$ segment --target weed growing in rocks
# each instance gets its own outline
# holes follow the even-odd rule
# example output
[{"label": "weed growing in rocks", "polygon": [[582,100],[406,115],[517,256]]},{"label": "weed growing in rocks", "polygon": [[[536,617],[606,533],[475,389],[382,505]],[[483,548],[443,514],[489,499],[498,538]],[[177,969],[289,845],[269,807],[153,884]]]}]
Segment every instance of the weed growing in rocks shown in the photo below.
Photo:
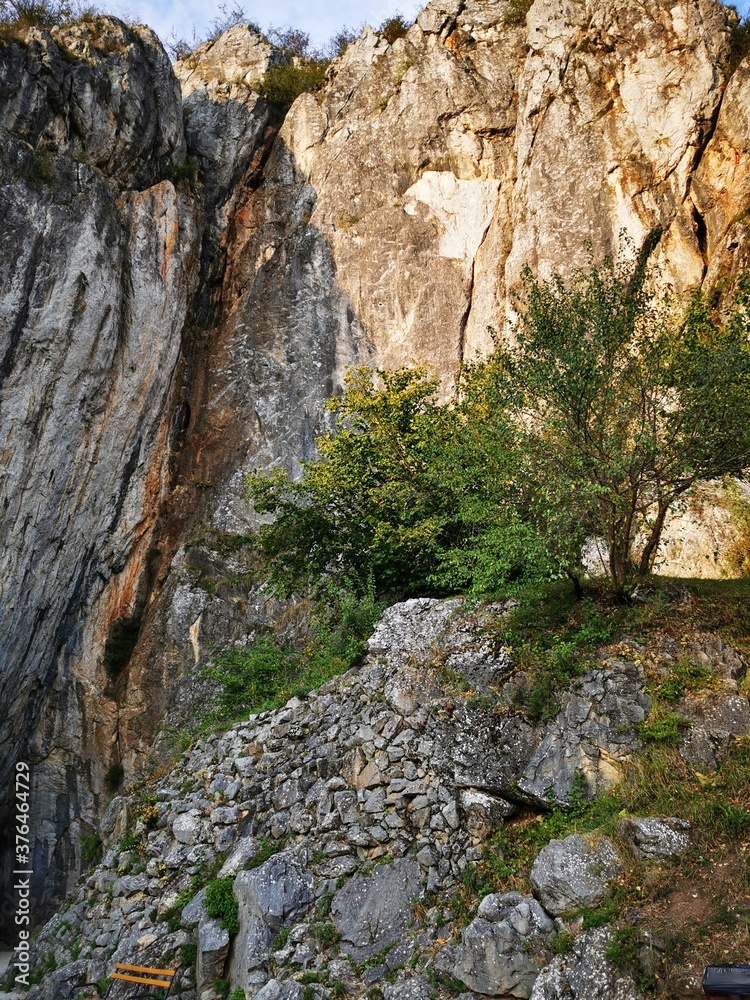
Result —
[{"label": "weed growing in rocks", "polygon": [[509,27],[514,27],[522,24],[525,19],[526,15],[532,6],[533,0],[510,0],[502,17],[503,23]]},{"label": "weed growing in rocks", "polygon": [[209,916],[219,919],[222,927],[231,934],[235,934],[239,932],[238,911],[238,901],[233,891],[234,878],[221,878],[209,882],[206,889],[206,911]]},{"label": "weed growing in rocks", "polygon": [[203,727],[209,729],[247,713],[264,711],[278,707],[294,696],[301,697],[354,665],[362,655],[364,644],[384,606],[370,597],[357,597],[345,592],[331,592],[312,614],[309,635],[301,650],[291,643],[283,642],[273,634],[260,636],[251,648],[232,648],[217,654],[205,675],[222,685],[215,709],[205,719]]}]

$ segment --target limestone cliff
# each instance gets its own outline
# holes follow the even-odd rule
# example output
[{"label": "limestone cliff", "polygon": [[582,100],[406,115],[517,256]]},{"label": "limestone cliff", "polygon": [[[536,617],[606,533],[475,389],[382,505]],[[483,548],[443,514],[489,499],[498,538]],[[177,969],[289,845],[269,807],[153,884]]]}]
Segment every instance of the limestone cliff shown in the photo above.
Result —
[{"label": "limestone cliff", "polygon": [[[3,128],[0,376],[4,553],[0,584],[3,767],[30,754],[35,776],[38,896],[51,903],[80,868],[79,843],[103,805],[107,769],[122,762],[128,779],[138,772],[161,730],[188,719],[201,690],[198,675],[211,647],[245,639],[273,609],[252,586],[251,568],[221,533],[242,534],[252,522],[240,488],[243,469],[280,463],[297,472],[323,425],[321,406],[352,362],[394,365],[426,357],[447,382],[463,360],[489,348],[488,326],[501,330],[522,265],[565,273],[584,260],[587,239],[596,253],[615,251],[623,227],[637,244],[657,225],[663,233],[658,252],[666,277],[680,290],[705,281],[722,292],[747,261],[750,69],[731,66],[732,13],[715,0],[534,0],[524,17],[518,0],[433,0],[405,37],[391,45],[368,28],[334,65],[321,94],[301,96],[284,119],[253,91],[253,82],[283,56],[246,27],[237,27],[172,68],[151,32],[96,17],[64,29],[34,30],[0,47],[0,121]],[[672,546],[687,572],[723,573],[726,555],[699,536],[693,550]]]}]

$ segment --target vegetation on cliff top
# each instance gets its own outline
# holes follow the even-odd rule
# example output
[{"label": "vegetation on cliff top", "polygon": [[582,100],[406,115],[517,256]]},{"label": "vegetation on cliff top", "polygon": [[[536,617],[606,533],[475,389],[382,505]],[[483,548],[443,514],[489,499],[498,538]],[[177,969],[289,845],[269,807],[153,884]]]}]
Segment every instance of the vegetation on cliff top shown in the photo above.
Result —
[{"label": "vegetation on cliff top", "polygon": [[421,367],[375,372],[363,367],[348,373],[344,394],[328,402],[337,427],[319,441],[320,458],[306,464],[302,482],[291,482],[282,471],[248,476],[248,494],[258,511],[274,517],[257,535],[273,583],[285,592],[315,589],[331,578],[361,594],[369,589],[393,599],[428,594],[506,592],[508,588],[568,576],[581,592],[582,552],[588,538],[602,539],[608,553],[606,568],[613,593],[622,598],[638,577],[648,573],[658,547],[667,513],[700,482],[741,473],[750,462],[750,425],[745,418],[750,400],[750,278],[740,278],[730,310],[720,318],[697,293],[681,311],[671,296],[651,290],[645,252],[633,261],[604,263],[579,272],[571,283],[537,281],[527,269],[514,344],[498,343],[491,358],[465,367],[456,382],[456,405],[436,402],[437,382]]}]

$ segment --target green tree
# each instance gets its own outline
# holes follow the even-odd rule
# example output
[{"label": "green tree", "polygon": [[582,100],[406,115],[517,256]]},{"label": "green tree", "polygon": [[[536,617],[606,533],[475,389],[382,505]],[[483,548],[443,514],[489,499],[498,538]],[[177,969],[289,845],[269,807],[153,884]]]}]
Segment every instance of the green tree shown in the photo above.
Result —
[{"label": "green tree", "polygon": [[249,495],[259,513],[273,514],[274,522],[259,529],[260,543],[270,567],[273,581],[284,591],[311,586],[331,575],[343,578],[358,592],[365,592],[373,578],[377,592],[408,593],[425,580],[443,524],[443,500],[430,473],[427,455],[432,437],[443,438],[440,427],[448,412],[433,402],[437,381],[428,377],[423,367],[389,372],[357,368],[346,374],[344,395],[330,400],[326,408],[336,415],[336,429],[317,441],[321,459],[307,463],[301,483],[291,482],[281,469],[267,475],[253,473],[247,480]]},{"label": "green tree", "polygon": [[453,405],[436,401],[437,382],[422,367],[377,373],[362,367],[348,373],[343,396],[329,402],[337,427],[319,442],[320,459],[306,465],[301,483],[291,483],[283,472],[249,477],[249,494],[258,510],[275,518],[258,533],[274,582],[287,592],[337,578],[363,594],[372,584],[376,593],[393,597],[468,591],[488,593],[536,580],[569,576],[581,590],[581,551],[588,537],[602,538],[608,547],[608,570],[613,592],[622,598],[631,579],[651,568],[668,511],[699,482],[740,473],[750,462],[750,348],[748,344],[750,281],[743,277],[722,321],[698,294],[680,311],[676,301],[651,289],[647,264],[653,239],[635,261],[592,265],[570,280],[537,281],[527,269],[513,344],[498,343],[492,357],[462,370]]},{"label": "green tree", "polygon": [[681,318],[670,295],[657,295],[649,286],[648,245],[636,261],[617,264],[611,260],[578,273],[570,283],[536,281],[527,269],[524,276],[525,291],[515,346],[500,348],[473,376],[492,386],[513,423],[522,430],[518,470],[523,489],[516,506],[546,539],[548,550],[573,574],[585,536],[603,537],[608,547],[608,569],[613,590],[621,596],[628,581],[651,568],[669,509],[699,482],[739,474],[750,464],[750,425],[746,418],[750,394],[750,349],[748,344],[750,281],[741,278],[727,319],[722,323],[697,293]]}]

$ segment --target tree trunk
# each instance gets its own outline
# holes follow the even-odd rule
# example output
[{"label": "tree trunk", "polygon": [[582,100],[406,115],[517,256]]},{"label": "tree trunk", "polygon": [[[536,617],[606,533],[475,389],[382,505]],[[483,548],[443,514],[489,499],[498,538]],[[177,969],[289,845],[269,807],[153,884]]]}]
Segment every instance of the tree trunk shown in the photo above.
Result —
[{"label": "tree trunk", "polygon": [[669,505],[665,500],[659,503],[657,516],[651,531],[648,541],[642,553],[638,568],[639,573],[644,574],[648,573],[659,543]]}]

